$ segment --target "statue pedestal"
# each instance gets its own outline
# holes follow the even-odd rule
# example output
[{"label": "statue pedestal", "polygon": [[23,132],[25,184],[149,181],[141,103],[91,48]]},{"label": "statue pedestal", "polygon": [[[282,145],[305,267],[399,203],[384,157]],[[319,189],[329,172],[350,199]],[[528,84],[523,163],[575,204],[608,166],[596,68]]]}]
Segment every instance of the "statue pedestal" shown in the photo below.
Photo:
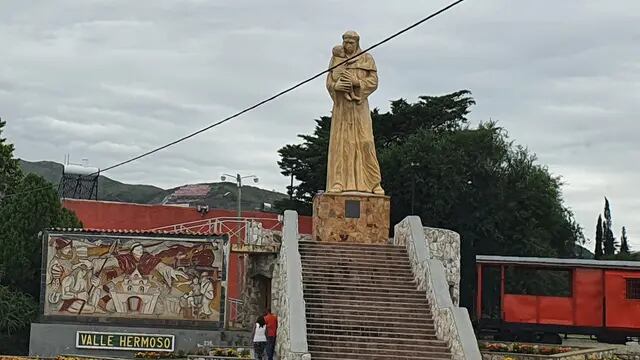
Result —
[{"label": "statue pedestal", "polygon": [[313,200],[313,240],[323,242],[343,242],[377,244],[387,244],[389,238],[390,216],[390,197],[387,196],[356,192],[347,192],[343,193],[324,193],[316,195]]}]

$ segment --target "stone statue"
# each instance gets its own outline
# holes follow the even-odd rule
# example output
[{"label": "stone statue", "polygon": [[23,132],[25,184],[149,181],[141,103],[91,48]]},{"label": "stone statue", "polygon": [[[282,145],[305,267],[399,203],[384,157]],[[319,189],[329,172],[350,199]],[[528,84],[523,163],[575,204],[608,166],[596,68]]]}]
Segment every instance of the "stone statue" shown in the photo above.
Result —
[{"label": "stone statue", "polygon": [[328,75],[326,85],[333,101],[327,175],[327,191],[333,193],[352,191],[365,192],[383,195],[384,191],[381,186],[381,177],[379,164],[377,159],[368,100],[368,96],[376,90],[378,85],[377,69],[373,57],[367,53],[354,57],[362,52],[359,43],[359,35],[353,31],[348,31],[342,37],[344,43],[333,48],[330,68],[346,60],[347,62],[332,70]]}]

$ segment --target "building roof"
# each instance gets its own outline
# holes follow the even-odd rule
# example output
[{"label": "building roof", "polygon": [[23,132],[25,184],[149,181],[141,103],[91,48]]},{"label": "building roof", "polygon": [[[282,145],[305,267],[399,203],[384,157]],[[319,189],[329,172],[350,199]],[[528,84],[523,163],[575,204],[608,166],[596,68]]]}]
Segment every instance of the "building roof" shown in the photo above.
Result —
[{"label": "building roof", "polygon": [[483,264],[513,264],[529,266],[552,267],[556,268],[561,267],[568,267],[573,268],[577,267],[586,268],[599,268],[622,269],[627,269],[640,270],[640,261],[625,261],[603,260],[573,259],[550,258],[532,257],[498,256],[476,255],[476,262]]},{"label": "building roof", "polygon": [[51,228],[46,230],[51,233],[73,233],[96,234],[105,235],[103,234],[116,235],[122,235],[153,236],[165,236],[188,237],[195,237],[199,238],[206,237],[213,237],[224,236],[222,235],[216,234],[209,232],[197,232],[185,230],[181,231],[151,230],[120,229],[108,229],[86,228]]}]

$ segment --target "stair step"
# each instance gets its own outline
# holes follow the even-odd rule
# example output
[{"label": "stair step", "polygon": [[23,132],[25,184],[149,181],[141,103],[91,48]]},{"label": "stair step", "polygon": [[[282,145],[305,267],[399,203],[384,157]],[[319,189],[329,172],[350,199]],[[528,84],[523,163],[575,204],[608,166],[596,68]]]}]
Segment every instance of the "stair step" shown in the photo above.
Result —
[{"label": "stair step", "polygon": [[324,326],[324,324],[308,323],[307,330],[307,335],[310,336],[322,335],[333,336],[337,335],[348,336],[378,337],[396,339],[414,339],[437,340],[435,329],[398,327],[398,328],[388,327],[390,328],[366,328],[336,324],[335,326]]},{"label": "stair step", "polygon": [[448,346],[444,341],[435,339],[413,338],[409,338],[387,337],[375,335],[365,336],[330,334],[312,334],[307,337],[316,341],[320,340],[327,341],[331,341],[333,340],[341,342],[348,341],[360,341],[358,342],[374,341],[381,344],[389,344],[393,345],[400,344],[423,344],[431,346],[441,346],[446,348]]},{"label": "stair step", "polygon": [[324,272],[332,272],[337,273],[346,272],[362,274],[384,275],[408,276],[413,277],[414,275],[410,267],[393,269],[385,267],[372,267],[353,265],[337,265],[335,266],[318,264],[304,263],[302,265],[303,271]]},{"label": "stair step", "polygon": [[341,305],[330,305],[307,302],[306,307],[308,313],[326,313],[339,315],[369,315],[382,313],[397,317],[406,316],[419,316],[432,318],[428,307],[386,307],[382,308],[378,307],[364,307],[355,305],[351,306]]},{"label": "stair step", "polygon": [[339,279],[319,277],[303,277],[305,283],[310,284],[330,284],[346,286],[346,287],[353,286],[364,286],[385,288],[394,289],[413,289],[417,287],[416,283],[413,281],[397,281],[381,279],[382,280],[354,279]]},{"label": "stair step", "polygon": [[[411,360],[415,359],[426,360],[440,360],[444,358],[440,357],[433,357],[428,354],[424,354],[415,356],[397,355],[399,356],[389,355],[365,354],[361,355],[355,354],[343,354],[337,355],[331,352],[315,351],[311,353],[313,360],[382,360],[380,359],[389,360]],[[451,357],[447,357],[446,359],[451,359]]]},{"label": "stair step", "polygon": [[392,250],[390,251],[401,249],[406,250],[405,246],[399,246],[388,244],[377,244],[373,245],[371,244],[336,242],[328,242],[306,241],[299,241],[299,248],[315,247],[320,248],[343,249],[355,249],[372,250],[376,249],[387,250]]},{"label": "stair step", "polygon": [[399,292],[417,289],[416,288],[416,284],[412,282],[410,283],[398,283],[379,281],[381,282],[373,281],[364,282],[354,281],[324,280],[320,279],[308,280],[303,281],[304,288],[314,288],[312,287],[329,288],[347,290],[373,290],[377,289],[380,291]]},{"label": "stair step", "polygon": [[336,346],[332,344],[325,344],[327,345],[315,346],[309,346],[309,349],[312,354],[312,360],[313,358],[313,353],[317,351],[322,352],[330,352],[347,355],[347,354],[362,355],[372,354],[379,355],[411,356],[421,356],[420,358],[424,359],[424,356],[430,356],[436,359],[451,359],[451,356],[448,351],[431,351],[427,353],[413,349],[393,348],[395,349],[387,348],[382,349],[370,348],[363,348],[343,346]]},{"label": "stair step", "polygon": [[389,258],[408,259],[408,255],[406,251],[378,251],[358,250],[348,251],[332,249],[327,249],[319,248],[315,249],[311,248],[302,248],[298,250],[302,254],[311,256],[314,255],[329,255],[333,257],[343,258],[344,257],[382,257]]},{"label": "stair step", "polygon": [[353,314],[340,314],[338,317],[336,314],[307,311],[306,313],[308,321],[321,322],[326,322],[334,324],[346,324],[365,327],[374,324],[389,324],[389,326],[418,325],[417,327],[433,327],[433,321],[428,315],[419,316],[412,314],[413,316],[405,314],[378,314],[365,315]]},{"label": "stair step", "polygon": [[357,299],[376,301],[395,301],[395,299],[422,299],[426,300],[426,292],[415,289],[411,289],[410,291],[399,291],[396,289],[385,289],[377,287],[370,288],[352,289],[335,288],[319,285],[304,285],[304,296],[317,297],[349,297]]},{"label": "stair step", "polygon": [[366,260],[355,261],[352,259],[336,259],[335,257],[309,258],[301,255],[302,263],[314,266],[318,265],[322,266],[339,267],[339,266],[346,267],[378,268],[383,268],[395,270],[398,269],[412,271],[409,261],[390,261]]},{"label": "stair step", "polygon": [[425,353],[436,352],[446,353],[448,351],[448,347],[443,344],[434,345],[408,341],[402,344],[396,343],[386,343],[379,341],[382,339],[375,337],[368,338],[364,337],[360,337],[359,340],[353,338],[349,340],[328,339],[328,340],[309,339],[308,343],[309,347],[344,347],[365,349],[369,350],[380,349],[401,349],[405,350]]},{"label": "stair step", "polygon": [[309,298],[305,297],[304,299],[307,306],[324,309],[329,312],[334,308],[345,309],[357,309],[381,312],[387,312],[395,310],[393,309],[402,310],[410,309],[413,310],[419,310],[424,314],[430,314],[431,307],[426,299],[421,302],[394,302],[372,301],[367,301],[353,300],[349,301],[343,300],[338,300],[330,298]]},{"label": "stair step", "polygon": [[358,279],[371,280],[379,280],[402,281],[406,281],[413,282],[415,277],[411,276],[394,275],[378,274],[361,274],[349,272],[321,272],[309,270],[305,270],[303,267],[303,277],[307,277],[312,278],[316,277],[342,279],[353,279],[360,280]]},{"label": "stair step", "polygon": [[341,254],[337,254],[319,251],[317,252],[312,252],[300,251],[300,254],[303,259],[316,259],[320,260],[327,259],[336,259],[343,262],[347,261],[352,262],[388,262],[386,261],[406,264],[410,264],[409,259],[407,255],[400,255],[382,254],[378,255],[356,254],[351,254],[347,253]]},{"label": "stair step", "polygon": [[426,298],[419,302],[402,302],[364,301],[356,299],[357,300],[338,300],[331,298],[326,298],[304,297],[307,306],[324,307],[328,309],[337,308],[350,308],[368,310],[387,311],[391,311],[394,309],[405,309],[409,308],[414,309],[419,309],[425,312],[430,313],[431,308]]}]

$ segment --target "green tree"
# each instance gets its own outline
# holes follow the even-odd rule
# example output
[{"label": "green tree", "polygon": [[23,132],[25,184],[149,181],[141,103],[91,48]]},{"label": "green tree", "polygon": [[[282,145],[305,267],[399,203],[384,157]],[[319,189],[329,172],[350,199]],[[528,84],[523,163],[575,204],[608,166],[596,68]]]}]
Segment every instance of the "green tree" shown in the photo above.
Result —
[{"label": "green tree", "polygon": [[617,246],[615,238],[613,234],[613,227],[610,206],[609,200],[605,197],[604,219],[603,228],[603,251],[605,256],[610,256],[615,255],[616,248]]},{"label": "green tree", "polygon": [[318,191],[325,189],[326,179],[327,157],[329,141],[330,121],[330,117],[322,117],[316,121],[316,127],[312,135],[298,135],[304,141],[300,144],[286,145],[278,151],[281,159],[278,163],[281,169],[282,174],[289,177],[293,174],[294,178],[300,183],[290,189],[293,198],[276,202],[275,206],[280,209],[293,209],[302,214],[311,215],[311,204],[313,197]]},{"label": "green tree", "polygon": [[[422,218],[425,226],[443,227],[459,232],[462,238],[462,300],[464,305],[470,307],[473,301],[475,269],[475,254],[562,256],[573,256],[575,243],[584,237],[571,212],[562,204],[560,179],[551,175],[529,151],[512,143],[504,130],[492,123],[485,123],[473,128],[468,125],[466,116],[475,102],[467,90],[438,97],[421,97],[417,103],[409,103],[403,99],[392,102],[390,112],[384,114],[374,109],[372,116],[376,146],[383,176],[383,185],[392,202],[392,225],[411,213],[412,197],[414,201],[414,213]],[[292,171],[299,182],[293,198],[308,205],[316,191],[325,189],[328,140],[330,119],[325,117],[318,121],[314,134],[300,137],[305,141],[299,145],[288,145],[280,150],[282,171]],[[282,167],[286,164],[296,163],[295,167]],[[415,191],[411,190],[415,180]]]},{"label": "green tree", "polygon": [[[3,194],[14,194],[0,199],[0,263],[0,353],[25,353],[28,347],[29,324],[35,319],[41,284],[42,231],[51,227],[78,227],[82,226],[74,214],[62,207],[56,192],[44,178],[31,174],[23,177],[17,166],[17,162],[13,157],[13,147],[3,139],[0,143],[0,176]],[[3,121],[0,125],[0,130],[5,125]]]},{"label": "green tree", "polygon": [[23,178],[15,189],[17,193],[23,194],[6,198],[0,207],[0,218],[4,219],[0,225],[0,262],[3,276],[0,280],[2,284],[10,286],[38,298],[39,297],[42,241],[41,232],[47,228],[56,227],[81,227],[81,223],[77,219],[74,214],[62,207],[56,192],[52,188],[29,192],[29,190],[46,187],[48,184],[45,179],[36,175],[30,174]]},{"label": "green tree", "polygon": [[2,137],[3,129],[7,123],[0,118],[0,199],[1,201],[4,195],[10,192],[9,190],[13,188],[21,178],[22,174],[17,159],[13,158],[13,152],[14,148],[12,144],[7,143],[5,138]]},{"label": "green tree", "polygon": [[622,229],[621,242],[619,253],[622,254],[629,254],[630,252],[630,248],[628,244],[628,242],[626,229],[623,225]]},{"label": "green tree", "polygon": [[597,259],[601,259],[604,254],[602,246],[603,244],[603,228],[602,215],[599,215],[596,230],[596,236],[594,254],[594,258]]}]

